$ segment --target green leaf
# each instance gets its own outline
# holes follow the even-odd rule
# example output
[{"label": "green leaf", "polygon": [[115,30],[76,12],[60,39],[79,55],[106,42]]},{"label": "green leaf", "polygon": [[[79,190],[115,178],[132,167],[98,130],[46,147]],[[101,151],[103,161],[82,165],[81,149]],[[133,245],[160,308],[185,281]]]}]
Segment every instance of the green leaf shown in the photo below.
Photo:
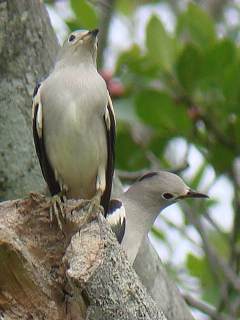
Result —
[{"label": "green leaf", "polygon": [[126,73],[136,76],[138,81],[140,77],[143,81],[144,82],[150,78],[152,79],[158,72],[159,66],[142,53],[141,50],[138,45],[134,44],[130,49],[126,51],[121,54],[120,55],[118,59],[116,69],[116,73],[121,73],[123,69],[126,75]]},{"label": "green leaf", "polygon": [[137,1],[133,0],[132,1],[126,0],[120,0],[122,1],[117,1],[116,4],[116,9],[125,15],[131,15],[133,13],[137,6]]},{"label": "green leaf", "polygon": [[210,303],[214,304],[218,301],[219,295],[219,285],[212,276],[212,274],[208,263],[205,257],[198,257],[190,253],[187,257],[187,267],[189,271],[192,276],[198,278],[201,284],[201,286],[203,294],[203,299],[204,299]]},{"label": "green leaf", "polygon": [[160,230],[160,229],[154,226],[151,228],[151,233],[159,240],[166,241],[166,239],[165,234],[161,231]]},{"label": "green leaf", "polygon": [[194,176],[192,180],[191,181],[191,186],[192,188],[197,190],[202,179],[205,172],[205,170],[207,167],[207,163],[205,160],[202,165],[199,167]]},{"label": "green leaf", "polygon": [[94,9],[88,2],[89,1],[81,0],[70,0],[71,6],[74,12],[82,27],[86,29],[92,29],[97,27],[99,23],[97,15]]},{"label": "green leaf", "polygon": [[210,16],[197,5],[191,2],[188,7],[187,11],[182,13],[178,18],[177,25],[177,35],[187,42],[192,42],[198,45],[203,48],[207,47],[215,41],[216,37],[214,24]]},{"label": "green leaf", "polygon": [[184,48],[179,57],[177,61],[176,68],[177,76],[179,80],[181,85],[187,90],[187,92],[191,94],[195,88],[201,71],[202,63],[202,56],[200,52],[195,46],[191,44],[187,44]]},{"label": "green leaf", "polygon": [[218,173],[224,173],[229,172],[230,169],[234,160],[237,155],[236,155],[234,150],[222,144],[218,143],[215,140],[209,147],[209,151],[207,155],[207,157],[209,161],[213,166]]},{"label": "green leaf", "polygon": [[74,18],[75,19],[67,20],[65,22],[70,30],[72,32],[79,29],[80,27],[79,21],[78,21]]},{"label": "green leaf", "polygon": [[161,162],[161,164],[165,165],[165,154],[164,152],[167,145],[172,136],[171,135],[169,132],[164,135],[158,132],[155,132],[155,134],[153,134],[151,139],[148,145],[149,150],[151,150],[156,157],[158,157]]},{"label": "green leaf", "polygon": [[173,135],[180,136],[182,135],[187,136],[191,128],[191,122],[187,114],[186,109],[183,105],[175,104],[171,98],[164,92],[161,92],[153,90],[143,90],[136,96],[135,101],[137,113],[142,121],[156,129],[157,131],[165,136],[171,137]]},{"label": "green leaf", "polygon": [[225,74],[230,67],[235,64],[237,56],[236,53],[236,49],[234,45],[231,41],[224,39],[217,42],[206,51],[201,67],[201,71],[199,75],[200,81],[200,86],[203,91],[208,90],[208,91],[212,89],[216,91],[216,89],[220,91],[221,95],[224,95],[222,91],[224,87],[225,83]]},{"label": "green leaf", "polygon": [[228,239],[227,234],[222,234],[215,230],[211,230],[213,229],[209,230],[208,231],[208,239],[210,242],[214,247],[219,255],[220,256],[227,259],[229,256],[229,250]]},{"label": "green leaf", "polygon": [[123,14],[128,16],[134,13],[135,10],[142,5],[145,5],[147,1],[148,4],[155,3],[156,3],[160,0],[130,0],[132,1],[126,0],[119,0],[121,1],[116,1],[116,10],[121,12]]},{"label": "green leaf", "polygon": [[116,148],[116,167],[120,169],[132,171],[134,170],[138,170],[148,166],[148,162],[141,147],[137,144],[136,144],[131,135],[131,127],[122,123],[118,123],[117,131]]},{"label": "green leaf", "polygon": [[218,97],[222,97],[222,102],[218,109],[222,111],[221,113],[225,116],[232,112],[240,113],[239,109],[240,91],[240,68],[239,59],[237,55],[237,48],[235,44],[228,39],[224,39],[219,41],[211,48],[207,50],[202,67],[200,83],[201,90],[205,92],[205,94],[209,94],[210,91],[214,92],[214,99],[219,105]]},{"label": "green leaf", "polygon": [[177,48],[176,50],[176,44],[175,39],[168,34],[164,28],[162,23],[157,17],[153,15],[150,20],[147,26],[146,37],[146,45],[148,50],[148,54],[150,61],[158,63],[162,67],[167,70],[171,70],[173,64],[175,60]]}]

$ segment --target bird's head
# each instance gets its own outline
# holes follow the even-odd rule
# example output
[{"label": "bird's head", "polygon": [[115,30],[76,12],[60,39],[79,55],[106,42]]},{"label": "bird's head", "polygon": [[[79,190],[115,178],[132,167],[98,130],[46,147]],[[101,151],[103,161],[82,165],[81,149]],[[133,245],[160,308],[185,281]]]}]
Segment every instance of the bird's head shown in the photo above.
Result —
[{"label": "bird's head", "polygon": [[97,49],[98,43],[97,35],[99,31],[98,29],[94,29],[89,31],[87,30],[77,30],[69,34],[68,38],[64,42],[59,54],[58,60],[64,59],[66,58],[71,61],[78,61],[86,62],[90,61],[96,64]]},{"label": "bird's head", "polygon": [[207,195],[193,190],[188,187],[185,183],[182,178],[172,173],[164,171],[159,171],[155,172],[150,172],[141,177],[130,189],[133,189],[135,193],[137,190],[140,191],[139,197],[141,200],[141,196],[144,199],[151,205],[157,206],[162,209],[176,202],[181,199],[190,198],[208,198]]}]

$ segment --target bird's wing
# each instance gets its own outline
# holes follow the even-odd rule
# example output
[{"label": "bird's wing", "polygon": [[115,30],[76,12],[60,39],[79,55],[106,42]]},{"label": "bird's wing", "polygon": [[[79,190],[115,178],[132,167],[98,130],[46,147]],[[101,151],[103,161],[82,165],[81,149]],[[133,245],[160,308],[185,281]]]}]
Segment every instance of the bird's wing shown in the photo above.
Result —
[{"label": "bird's wing", "polygon": [[125,209],[123,204],[122,201],[115,199],[111,199],[110,203],[109,204],[109,208],[106,217],[106,219],[110,225],[112,230],[116,237],[119,243],[121,243],[125,233],[126,223],[126,218]]},{"label": "bird's wing", "polygon": [[108,209],[111,193],[113,176],[114,172],[115,154],[115,129],[116,125],[114,111],[111,99],[109,93],[108,95],[108,103],[106,109],[106,111],[104,117],[104,121],[106,130],[107,144],[107,156],[106,177],[106,187],[104,192],[101,198],[101,204],[103,207],[105,212],[105,216],[106,216]]},{"label": "bird's wing", "polygon": [[41,98],[41,83],[37,83],[33,93],[32,114],[32,123],[34,142],[36,151],[40,164],[43,176],[47,184],[52,195],[58,194],[60,191],[60,187],[55,177],[54,172],[49,162],[46,151],[44,143],[43,120],[44,122],[43,116]]}]

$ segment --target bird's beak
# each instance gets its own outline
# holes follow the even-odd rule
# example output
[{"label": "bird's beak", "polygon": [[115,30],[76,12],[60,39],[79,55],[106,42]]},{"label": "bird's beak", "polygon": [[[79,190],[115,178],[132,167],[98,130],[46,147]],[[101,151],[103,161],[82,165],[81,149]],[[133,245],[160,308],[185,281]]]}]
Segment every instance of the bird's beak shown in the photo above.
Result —
[{"label": "bird's beak", "polygon": [[99,29],[92,29],[94,30],[90,30],[88,33],[88,35],[90,35],[94,37],[95,38],[96,38],[99,32]]},{"label": "bird's beak", "polygon": [[99,29],[94,29],[92,30],[91,30],[85,33],[79,40],[82,40],[91,41],[91,42],[96,40],[97,35],[99,31]]},{"label": "bird's beak", "polygon": [[198,192],[190,189],[188,189],[188,192],[187,190],[186,194],[179,196],[178,199],[193,198],[209,198],[209,196],[203,193]]}]

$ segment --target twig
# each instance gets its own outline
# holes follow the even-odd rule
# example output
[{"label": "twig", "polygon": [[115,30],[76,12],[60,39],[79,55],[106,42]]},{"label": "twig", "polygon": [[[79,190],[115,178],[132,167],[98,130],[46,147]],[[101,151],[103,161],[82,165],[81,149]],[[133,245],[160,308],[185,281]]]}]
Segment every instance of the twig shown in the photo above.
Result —
[{"label": "twig", "polygon": [[236,176],[236,174],[233,168],[231,175],[233,181],[234,187],[234,208],[235,206],[234,219],[233,226],[231,234],[232,235],[231,240],[230,246],[231,248],[230,258],[230,262],[233,266],[236,272],[238,273],[239,271],[239,254],[237,248],[237,241],[240,230],[240,202],[239,189],[239,185]]},{"label": "twig", "polygon": [[163,215],[161,215],[161,219],[170,227],[175,229],[176,230],[182,235],[197,248],[200,249],[202,249],[199,244],[188,235],[185,228],[181,226],[178,226],[175,224],[170,220]]},{"label": "twig", "polygon": [[106,48],[107,44],[107,40],[109,28],[111,20],[114,10],[115,0],[102,0],[99,4],[101,13],[100,22],[99,44],[98,51],[98,57],[99,67],[101,68],[103,64],[103,59],[104,49]]},{"label": "twig", "polygon": [[191,296],[186,294],[183,294],[183,296],[187,304],[197,309],[211,317],[214,320],[233,320],[235,319],[227,315],[218,313],[214,307],[210,305],[205,303],[202,301],[198,300]]},{"label": "twig", "polygon": [[201,119],[204,123],[207,129],[209,129],[209,131],[213,133],[219,142],[224,145],[229,149],[237,151],[237,147],[235,143],[230,140],[224,133],[220,131],[217,125],[213,122],[209,116],[207,117],[203,115],[201,115]]},{"label": "twig", "polygon": [[209,242],[200,218],[192,212],[192,210],[187,204],[182,202],[180,205],[192,224],[193,224],[200,235],[202,239],[203,245],[205,251],[211,266],[211,269],[213,273],[219,280],[219,276],[216,271],[218,267],[223,273],[225,277],[232,286],[236,291],[240,292],[240,279],[236,273],[234,271],[229,264],[228,264],[219,256],[218,256],[216,252]]},{"label": "twig", "polygon": [[228,241],[229,241],[229,238],[224,232],[221,228],[212,218],[209,213],[210,212],[205,212],[203,216],[203,218],[205,218],[212,226],[214,228]]},{"label": "twig", "polygon": [[150,169],[144,169],[137,171],[133,171],[129,172],[131,171],[119,170],[120,169],[116,170],[116,174],[118,175],[120,179],[131,181],[137,180],[139,178],[143,175],[150,171]]},{"label": "twig", "polygon": [[[237,241],[239,233],[240,227],[240,210],[239,187],[239,183],[237,178],[237,174],[236,169],[238,168],[233,167],[231,172],[230,173],[233,182],[234,188],[234,208],[235,206],[234,214],[233,225],[231,233],[230,246],[230,250],[229,263],[237,274],[238,274],[239,270],[239,257],[240,257],[239,253],[237,249]],[[232,289],[229,284],[230,283],[226,283],[224,289],[228,298],[231,295]],[[218,306],[218,310],[220,311],[224,308],[226,300],[222,298],[219,302]]]},{"label": "twig", "polygon": [[141,170],[135,171],[128,171],[117,169],[116,172],[120,179],[126,180],[129,181],[134,181],[136,180],[145,174],[151,171],[162,170],[166,170],[173,173],[178,174],[185,170],[189,167],[189,163],[185,162],[184,163],[179,166],[180,167],[165,169],[161,168],[160,165],[149,168],[150,169],[146,168]]}]

